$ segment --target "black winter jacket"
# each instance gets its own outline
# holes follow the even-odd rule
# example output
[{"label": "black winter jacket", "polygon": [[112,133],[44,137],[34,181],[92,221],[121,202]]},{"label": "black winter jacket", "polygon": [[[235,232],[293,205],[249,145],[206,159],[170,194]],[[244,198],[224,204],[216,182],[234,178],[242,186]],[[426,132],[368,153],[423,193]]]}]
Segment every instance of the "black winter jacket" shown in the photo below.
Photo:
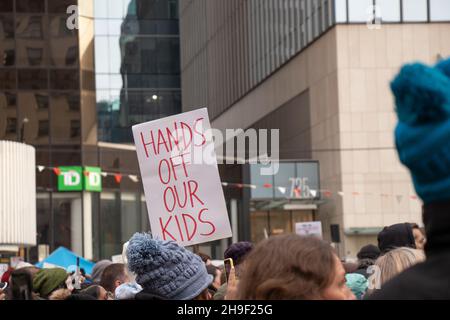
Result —
[{"label": "black winter jacket", "polygon": [[371,300],[394,300],[398,299],[407,300],[417,300],[421,299],[432,300],[436,300],[441,299],[450,300],[450,201],[447,202],[425,205],[423,209],[423,220],[426,228],[427,242],[425,248],[425,252],[427,257],[426,261],[412,267],[386,283],[383,287],[372,294],[369,298]]}]

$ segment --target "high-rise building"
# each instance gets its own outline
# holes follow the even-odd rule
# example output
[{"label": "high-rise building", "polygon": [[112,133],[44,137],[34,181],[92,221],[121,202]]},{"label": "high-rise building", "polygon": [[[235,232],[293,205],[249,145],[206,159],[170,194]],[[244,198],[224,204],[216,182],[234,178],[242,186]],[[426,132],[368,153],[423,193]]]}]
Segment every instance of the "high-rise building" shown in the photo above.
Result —
[{"label": "high-rise building", "polygon": [[[181,57],[183,112],[207,105],[213,126],[221,130],[239,128],[280,129],[280,156],[283,166],[281,175],[268,182],[253,172],[253,166],[224,166],[223,182],[237,182],[241,189],[226,188],[226,196],[230,206],[237,206],[240,239],[258,241],[268,235],[295,232],[295,222],[321,220],[325,239],[342,242],[338,249],[342,257],[355,257],[358,249],[365,243],[376,243],[376,235],[383,226],[401,222],[421,222],[421,204],[415,194],[409,173],[401,165],[396,154],[393,136],[396,119],[389,83],[404,63],[417,60],[432,64],[450,54],[450,2],[443,0],[237,0],[232,1],[210,0],[180,0]],[[276,190],[279,185],[285,191],[290,179],[303,178],[306,171],[294,167],[304,164],[304,160],[318,161],[320,170],[320,187],[316,187],[320,198],[313,202],[301,197],[287,197]],[[242,183],[251,184],[269,194],[263,197],[254,190],[242,189]]]},{"label": "high-rise building", "polygon": [[[149,230],[148,218],[131,131],[134,124],[178,113],[181,108],[178,21],[178,0],[0,0],[0,139],[22,141],[36,147],[37,229],[37,247],[28,250],[28,259],[34,262],[62,245],[89,259],[109,258],[122,252],[122,245],[136,232]],[[84,183],[73,189],[67,188],[64,167],[73,167],[84,175],[73,180],[88,181],[90,166],[101,170],[102,187],[92,191]]]},{"label": "high-rise building", "polygon": [[179,45],[178,4],[176,0],[153,1],[135,0],[122,0],[118,1],[104,0],[95,0],[95,62],[97,103],[100,141],[119,143],[132,143],[132,136],[130,127],[135,124],[157,119],[181,112],[180,65]]}]

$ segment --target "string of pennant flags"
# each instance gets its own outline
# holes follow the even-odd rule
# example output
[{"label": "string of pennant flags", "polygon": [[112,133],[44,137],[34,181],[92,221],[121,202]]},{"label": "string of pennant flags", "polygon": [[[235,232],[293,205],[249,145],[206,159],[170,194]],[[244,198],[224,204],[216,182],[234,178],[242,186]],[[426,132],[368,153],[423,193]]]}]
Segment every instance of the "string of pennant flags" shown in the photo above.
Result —
[{"label": "string of pennant flags", "polygon": [[[400,203],[404,198],[408,198],[412,200],[421,200],[415,195],[409,195],[391,194],[383,193],[379,194],[367,192],[351,192],[345,193],[342,191],[333,192],[333,191],[325,189],[315,190],[309,190],[310,195],[314,198],[320,195],[326,198],[331,198],[336,195],[343,197],[347,195],[355,196],[376,196],[378,195],[384,198],[395,197]],[[277,189],[280,193],[285,194],[287,193],[287,188],[279,186],[274,186],[270,184],[266,184],[259,186],[252,184],[230,183],[226,182],[222,182],[222,186],[227,187],[233,187],[242,189],[245,188],[257,189],[258,188],[273,189],[271,188]],[[293,191],[297,197],[301,194],[301,189],[297,187]]]},{"label": "string of pennant flags", "polygon": [[[412,200],[421,201],[416,195],[391,194],[385,193],[357,192],[358,191],[348,192],[339,191],[335,192],[327,189],[314,190],[308,189],[309,195],[313,198],[320,196],[324,198],[332,198],[336,196],[344,197],[349,195],[354,197],[363,196],[379,196],[383,198],[395,197],[398,202],[401,202],[402,200],[407,198]],[[228,188],[233,188],[242,189],[246,188],[253,189],[277,189],[281,194],[285,195],[289,192],[287,187],[277,186],[267,183],[262,185],[224,182],[222,182],[222,186]],[[101,171],[101,176],[105,178],[109,176],[113,176],[117,184],[121,183],[123,178],[126,177],[136,184],[141,180],[140,176],[136,175],[113,172],[107,172]],[[45,170],[49,170],[53,171],[55,175],[59,176],[61,172],[60,168],[56,167],[50,167],[38,165],[37,170],[42,173]],[[293,188],[293,192],[297,198],[301,198],[301,194],[302,190],[297,186]],[[89,175],[89,171],[84,171],[83,175]]]}]

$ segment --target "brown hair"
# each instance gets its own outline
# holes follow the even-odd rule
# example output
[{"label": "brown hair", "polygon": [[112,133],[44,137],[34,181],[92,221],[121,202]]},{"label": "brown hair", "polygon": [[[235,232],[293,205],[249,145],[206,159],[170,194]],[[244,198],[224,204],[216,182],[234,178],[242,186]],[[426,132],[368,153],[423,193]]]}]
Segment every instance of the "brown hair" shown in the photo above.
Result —
[{"label": "brown hair", "polygon": [[104,270],[101,277],[100,284],[104,289],[112,293],[114,293],[115,289],[115,281],[118,280],[122,282],[124,282],[126,277],[125,265],[121,263],[113,263],[104,269]]},{"label": "brown hair", "polygon": [[323,291],[331,284],[335,274],[336,257],[330,245],[322,240],[311,237],[301,237],[297,235],[284,235],[272,237],[259,243],[244,262],[244,269],[238,285],[239,299],[244,300],[270,300],[293,299],[320,299]]}]

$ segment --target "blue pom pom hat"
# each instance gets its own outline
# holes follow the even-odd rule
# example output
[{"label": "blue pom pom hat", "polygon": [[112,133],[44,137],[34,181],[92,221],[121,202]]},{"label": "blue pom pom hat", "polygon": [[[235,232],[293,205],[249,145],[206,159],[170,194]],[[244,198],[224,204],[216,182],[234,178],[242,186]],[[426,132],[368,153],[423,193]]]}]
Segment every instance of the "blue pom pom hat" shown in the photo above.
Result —
[{"label": "blue pom pom hat", "polygon": [[130,240],[127,250],[128,266],[131,271],[136,274],[136,282],[141,285],[146,292],[172,300],[190,300],[195,298],[201,294],[213,281],[213,277],[207,273],[206,267],[200,257],[182,247],[178,246],[175,242],[152,239],[150,234],[142,233],[136,233]]},{"label": "blue pom pom hat", "polygon": [[395,131],[395,138],[399,157],[402,163],[409,168],[417,194],[421,197],[425,204],[450,200],[450,59],[438,63],[434,68],[420,63],[410,64],[403,67],[398,75],[390,85],[395,96],[398,124]]}]

